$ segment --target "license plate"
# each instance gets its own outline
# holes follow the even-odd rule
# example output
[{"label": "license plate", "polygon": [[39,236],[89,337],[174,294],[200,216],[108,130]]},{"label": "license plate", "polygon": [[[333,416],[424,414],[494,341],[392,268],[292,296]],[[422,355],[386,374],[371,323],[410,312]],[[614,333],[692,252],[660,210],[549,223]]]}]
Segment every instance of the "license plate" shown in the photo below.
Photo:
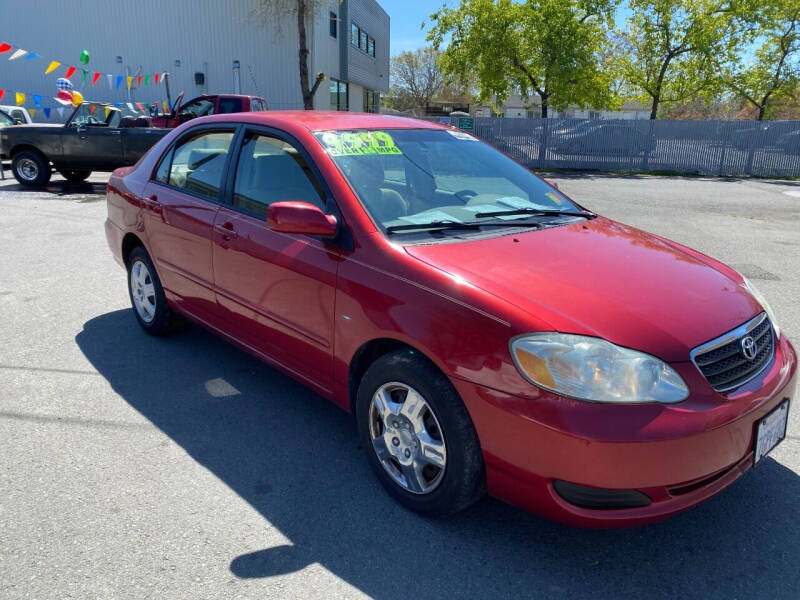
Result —
[{"label": "license plate", "polygon": [[756,464],[784,439],[786,433],[788,418],[789,400],[786,399],[768,414],[757,422],[756,429],[756,439],[754,464]]}]

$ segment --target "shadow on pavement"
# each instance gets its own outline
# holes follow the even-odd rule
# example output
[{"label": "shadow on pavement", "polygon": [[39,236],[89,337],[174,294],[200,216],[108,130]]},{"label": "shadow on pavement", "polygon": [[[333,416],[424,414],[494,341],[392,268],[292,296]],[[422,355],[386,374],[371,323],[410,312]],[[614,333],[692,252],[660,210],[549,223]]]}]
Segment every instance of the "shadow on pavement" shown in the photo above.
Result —
[{"label": "shadow on pavement", "polygon": [[264,578],[296,571],[316,562],[364,593],[377,598],[478,597],[663,598],[668,597],[797,599],[800,595],[800,477],[770,458],[715,499],[668,521],[642,528],[612,531],[582,531],[558,525],[489,499],[448,520],[427,520],[404,510],[383,493],[359,449],[351,417],[294,381],[194,325],[169,338],[154,339],[141,332],[130,310],[119,310],[91,319],[76,337],[77,344],[96,369],[125,400],[227,485],[291,540],[290,544],[230,557],[230,572],[241,578]]}]

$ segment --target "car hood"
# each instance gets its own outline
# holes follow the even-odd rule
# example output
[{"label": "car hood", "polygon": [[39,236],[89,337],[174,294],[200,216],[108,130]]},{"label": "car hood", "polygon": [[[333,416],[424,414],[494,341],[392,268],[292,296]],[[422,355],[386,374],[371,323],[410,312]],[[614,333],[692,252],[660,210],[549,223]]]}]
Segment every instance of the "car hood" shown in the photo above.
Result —
[{"label": "car hood", "polygon": [[640,350],[670,361],[688,361],[691,349],[732,329],[763,310],[747,291],[711,259],[691,253],[657,236],[598,216],[594,219],[537,231],[459,242],[405,246],[409,255],[502,299],[542,321],[553,330],[601,337],[620,345]]}]

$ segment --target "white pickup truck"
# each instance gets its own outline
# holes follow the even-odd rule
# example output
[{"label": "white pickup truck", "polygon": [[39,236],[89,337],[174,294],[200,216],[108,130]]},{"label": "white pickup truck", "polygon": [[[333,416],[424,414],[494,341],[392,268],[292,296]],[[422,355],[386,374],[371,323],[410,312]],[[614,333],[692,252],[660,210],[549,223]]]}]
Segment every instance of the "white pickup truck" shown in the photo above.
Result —
[{"label": "white pickup truck", "polygon": [[27,110],[23,107],[11,105],[0,105],[0,109],[7,114],[14,120],[19,122],[19,124],[32,124],[33,120]]}]

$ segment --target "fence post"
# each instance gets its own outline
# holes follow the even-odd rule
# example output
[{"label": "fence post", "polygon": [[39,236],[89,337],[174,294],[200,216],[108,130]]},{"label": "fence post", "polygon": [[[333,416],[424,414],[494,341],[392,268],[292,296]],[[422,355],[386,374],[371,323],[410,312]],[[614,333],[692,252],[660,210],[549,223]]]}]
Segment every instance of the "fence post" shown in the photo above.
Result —
[{"label": "fence post", "polygon": [[538,159],[539,163],[538,168],[543,168],[546,157],[547,145],[548,141],[549,129],[549,119],[545,118],[543,123],[542,136],[541,141],[539,147],[539,155]]},{"label": "fence post", "polygon": [[650,119],[649,125],[648,140],[648,144],[643,154],[642,163],[642,171],[645,172],[649,171],[649,160],[650,148],[651,146],[649,142],[653,140],[653,133],[655,123],[655,119]]},{"label": "fence post", "polygon": [[726,157],[726,152],[729,139],[730,129],[725,122],[724,124],[727,125],[723,128],[726,135],[719,135],[719,129],[724,123],[718,120],[717,135],[718,138],[722,144],[722,147],[720,157],[719,170],[718,175],[723,177],[725,159]]}]

